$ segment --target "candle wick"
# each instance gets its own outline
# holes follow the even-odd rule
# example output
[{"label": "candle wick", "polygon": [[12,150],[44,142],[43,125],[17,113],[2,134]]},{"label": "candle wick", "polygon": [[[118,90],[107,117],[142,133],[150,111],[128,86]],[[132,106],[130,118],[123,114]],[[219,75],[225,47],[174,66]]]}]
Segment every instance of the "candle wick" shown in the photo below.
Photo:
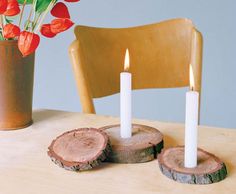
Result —
[{"label": "candle wick", "polygon": [[125,68],[124,71],[125,72],[129,72],[129,68]]}]

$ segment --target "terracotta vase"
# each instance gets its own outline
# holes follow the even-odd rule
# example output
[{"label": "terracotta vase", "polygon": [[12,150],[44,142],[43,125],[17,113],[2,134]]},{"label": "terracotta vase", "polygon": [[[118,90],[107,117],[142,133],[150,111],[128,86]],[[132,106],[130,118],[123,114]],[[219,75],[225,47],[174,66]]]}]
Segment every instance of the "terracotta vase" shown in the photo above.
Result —
[{"label": "terracotta vase", "polygon": [[32,100],[33,92],[34,70],[34,61],[35,55],[33,54],[24,58],[18,49],[17,45],[17,41],[0,41],[0,130],[10,130],[22,128],[26,127],[32,124]]}]

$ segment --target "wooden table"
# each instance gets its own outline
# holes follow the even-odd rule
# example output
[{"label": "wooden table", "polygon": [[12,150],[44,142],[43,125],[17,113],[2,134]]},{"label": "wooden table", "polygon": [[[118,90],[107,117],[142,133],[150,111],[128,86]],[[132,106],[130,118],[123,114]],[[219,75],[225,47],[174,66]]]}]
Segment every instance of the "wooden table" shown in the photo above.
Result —
[{"label": "wooden table", "polygon": [[[87,115],[83,114],[49,110],[36,110],[34,113],[34,124],[30,127],[15,131],[0,131],[0,194],[84,194],[125,194],[149,194],[153,193],[168,194],[204,194],[219,193],[236,194],[236,130],[205,127],[199,127],[199,146],[204,149],[217,155],[226,163],[229,173],[228,177],[221,182],[210,185],[188,185],[175,182],[162,175],[159,169],[157,160],[151,162],[139,164],[104,164],[99,168],[89,171],[78,173],[64,170],[53,163],[47,155],[47,147],[56,136],[68,130],[81,127],[101,127],[105,125],[118,123],[119,119],[107,116]],[[134,120],[135,123],[150,125],[159,129],[164,134],[165,147],[183,144],[184,132],[183,124],[163,123],[154,121],[138,120]]]}]

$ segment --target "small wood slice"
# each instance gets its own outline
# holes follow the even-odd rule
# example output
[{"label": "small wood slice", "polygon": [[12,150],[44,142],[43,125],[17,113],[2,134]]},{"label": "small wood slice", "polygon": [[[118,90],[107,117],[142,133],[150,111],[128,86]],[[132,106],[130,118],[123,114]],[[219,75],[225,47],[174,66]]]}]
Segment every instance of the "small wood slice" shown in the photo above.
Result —
[{"label": "small wood slice", "polygon": [[48,149],[48,154],[51,158],[53,162],[62,167],[68,170],[79,171],[92,169],[106,159],[107,156],[111,149],[110,146],[107,134],[102,131],[98,129],[90,128],[81,128],[70,131],[66,132],[58,137],[54,140],[52,142]]},{"label": "small wood slice", "polygon": [[221,181],[227,176],[227,170],[225,164],[218,158],[214,155],[207,152],[201,149],[198,149],[198,163],[197,167],[193,168],[184,168],[184,148],[185,147],[181,146],[171,148],[162,150],[161,154],[158,155],[159,166],[163,174],[169,178],[182,183],[197,184],[209,184]]},{"label": "small wood slice", "polygon": [[132,137],[124,139],[120,137],[120,125],[116,125],[106,126],[100,129],[105,131],[108,135],[111,142],[112,151],[111,152],[106,160],[106,161],[118,163],[138,163],[150,161],[154,159],[163,147],[163,135],[156,129],[148,126],[133,124],[132,127]]}]

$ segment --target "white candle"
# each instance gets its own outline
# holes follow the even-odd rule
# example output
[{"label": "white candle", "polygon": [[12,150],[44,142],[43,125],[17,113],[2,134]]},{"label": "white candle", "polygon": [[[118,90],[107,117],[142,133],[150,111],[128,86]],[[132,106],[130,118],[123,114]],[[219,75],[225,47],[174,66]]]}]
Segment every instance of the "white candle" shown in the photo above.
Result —
[{"label": "white candle", "polygon": [[132,82],[132,77],[131,73],[128,72],[129,68],[129,53],[128,48],[126,51],[124,67],[125,72],[122,72],[120,75],[120,134],[121,138],[130,138],[132,135],[132,126],[131,119],[132,117],[131,104]]},{"label": "white candle", "polygon": [[194,80],[192,67],[190,64],[190,85],[191,91],[187,92],[186,95],[186,108],[185,127],[185,157],[184,164],[186,168],[193,168],[197,166],[197,138],[198,118],[199,98],[199,93],[195,91],[193,91],[194,87]]}]

